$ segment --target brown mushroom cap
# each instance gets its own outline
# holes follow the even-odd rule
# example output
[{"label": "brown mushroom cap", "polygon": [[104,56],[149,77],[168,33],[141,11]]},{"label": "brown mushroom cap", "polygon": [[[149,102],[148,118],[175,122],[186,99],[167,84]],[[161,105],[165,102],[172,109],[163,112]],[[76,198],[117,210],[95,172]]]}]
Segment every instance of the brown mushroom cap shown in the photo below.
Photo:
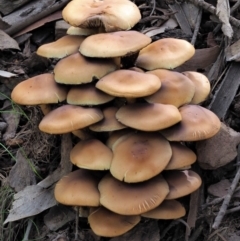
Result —
[{"label": "brown mushroom cap", "polygon": [[147,70],[152,70],[160,68],[167,69],[171,69],[175,68],[179,66],[188,60],[194,55],[195,51],[194,47],[188,42],[184,40],[180,39],[169,38],[165,38],[154,42],[150,44],[146,47],[141,50],[138,57],[136,62],[136,66],[140,67]]},{"label": "brown mushroom cap", "polygon": [[113,96],[120,97],[134,98],[146,96],[152,94],[157,91],[160,87],[161,83],[158,77],[154,75],[142,73],[130,70],[125,70],[121,69],[123,70],[118,70],[111,73],[107,75],[102,78],[97,82],[96,87],[104,92],[109,94]]},{"label": "brown mushroom cap", "polygon": [[127,136],[119,142],[115,146],[113,150],[113,157],[110,169],[111,174],[117,179],[125,182],[132,183],[141,182],[149,179],[155,176],[161,172],[166,166],[171,158],[172,152],[169,142],[158,133],[148,133],[141,132],[137,133],[133,133]]},{"label": "brown mushroom cap", "polygon": [[162,69],[159,69],[155,70],[146,72],[149,73],[156,75],[161,81],[161,87],[158,91],[153,94],[149,96],[145,97],[145,100],[150,103],[155,103],[170,104],[179,107],[183,105],[191,102],[195,92],[195,86],[191,80],[183,74],[173,71]]},{"label": "brown mushroom cap", "polygon": [[195,191],[200,187],[202,182],[200,177],[198,174],[191,170],[177,171],[178,170],[174,171],[168,171],[163,174],[164,178],[167,182],[169,186],[170,190],[167,196],[166,197],[167,200],[176,199],[187,195]]},{"label": "brown mushroom cap", "polygon": [[100,197],[98,189],[99,178],[95,176],[91,171],[79,169],[70,173],[62,178],[58,182],[55,187],[54,192],[55,199],[60,203],[65,205],[78,206],[97,206],[101,205],[99,204]]},{"label": "brown mushroom cap", "polygon": [[113,155],[111,150],[105,145],[100,141],[96,139],[91,139],[89,140],[84,140],[75,145],[73,149],[71,150],[70,155],[70,159],[72,163],[80,168],[88,169],[93,170],[109,170]]},{"label": "brown mushroom cap", "polygon": [[104,118],[100,121],[90,126],[89,127],[90,130],[97,132],[109,132],[126,128],[126,126],[121,123],[117,120],[115,116],[118,109],[117,107],[111,106],[112,107],[107,107],[102,110]]},{"label": "brown mushroom cap", "polygon": [[37,53],[38,55],[49,58],[62,58],[77,52],[81,44],[85,38],[85,37],[80,36],[76,36],[68,35],[61,38],[54,42],[42,45],[38,48]]},{"label": "brown mushroom cap", "polygon": [[125,233],[131,229],[139,223],[141,219],[139,215],[121,215],[113,212],[103,207],[98,207],[100,208],[91,208],[91,211],[89,216],[88,217],[88,221],[90,225],[91,228],[96,235],[103,237],[113,237],[121,235]]},{"label": "brown mushroom cap", "polygon": [[61,134],[66,133],[83,128],[99,121],[103,118],[102,112],[99,109],[95,108],[86,108],[78,106],[68,105],[64,105],[56,109],[47,114],[42,120],[39,125],[39,129],[44,132],[51,134]]},{"label": "brown mushroom cap", "polygon": [[114,178],[108,173],[99,183],[98,187],[100,192],[100,202],[103,206],[116,213],[124,215],[137,215],[148,211],[158,206],[165,198],[169,192],[169,188],[167,182],[159,175],[147,181],[139,183],[130,183],[132,184],[122,182]]},{"label": "brown mushroom cap", "polygon": [[210,92],[211,88],[210,83],[207,77],[204,75],[200,73],[192,71],[188,71],[181,73],[186,76],[192,81],[195,86],[195,92],[193,97],[191,101],[192,104],[198,104],[206,100]]},{"label": "brown mushroom cap", "polygon": [[121,107],[116,114],[116,117],[118,121],[127,126],[136,129],[144,131],[155,131],[167,128],[177,123],[182,119],[177,107],[170,105],[161,104],[155,103],[156,104],[144,103],[134,103]]},{"label": "brown mushroom cap", "polygon": [[11,97],[13,101],[19,104],[24,105],[35,105],[44,104],[57,103],[65,100],[67,96],[67,90],[66,86],[58,85],[54,80],[53,74],[45,73],[47,74],[42,74],[28,79],[19,83],[13,90],[11,94]]},{"label": "brown mushroom cap", "polygon": [[92,35],[86,38],[81,45],[79,50],[82,55],[89,57],[107,58],[112,57],[119,57],[131,54],[138,51],[144,47],[151,43],[151,39],[145,35],[139,32],[135,31],[121,31],[117,32],[109,33],[104,33]]},{"label": "brown mushroom cap", "polygon": [[81,105],[85,106],[86,105],[90,106],[94,105],[98,105],[106,103],[114,99],[114,97],[107,94],[96,88],[95,85],[90,83],[91,84],[86,84],[82,85],[72,86],[67,95],[67,102],[68,104],[77,105]]},{"label": "brown mushroom cap", "polygon": [[170,142],[170,144],[172,151],[172,156],[169,162],[165,168],[165,170],[169,170],[180,169],[187,167],[191,165],[196,161],[197,157],[196,155],[191,149],[184,145],[179,143],[180,142]]},{"label": "brown mushroom cap", "polygon": [[183,206],[179,201],[175,200],[164,200],[159,206],[145,213],[141,214],[142,218],[143,217],[154,219],[161,219],[165,220],[172,219],[177,219],[181,217],[185,216],[186,212],[185,208]]},{"label": "brown mushroom cap", "polygon": [[86,58],[79,53],[75,53],[59,61],[56,65],[54,69],[54,78],[57,83],[68,84],[72,84],[74,85],[78,84],[89,83],[93,81],[94,79],[98,79],[111,72],[115,70],[117,67],[113,59],[102,59],[90,58]]},{"label": "brown mushroom cap", "polygon": [[207,109],[203,107],[196,105],[186,105],[179,108],[182,119],[179,123],[173,126],[163,130],[161,130],[161,134],[162,134],[170,141],[195,141],[207,139],[215,135],[220,129],[221,123],[218,117],[214,113]]},{"label": "brown mushroom cap", "polygon": [[118,0],[73,0],[64,8],[62,13],[64,20],[71,24],[73,26],[85,28],[95,27],[96,28],[103,26],[106,32],[109,32],[121,30],[127,30],[131,28],[140,20],[141,16],[140,12],[137,6],[133,2],[125,0],[118,1]]}]

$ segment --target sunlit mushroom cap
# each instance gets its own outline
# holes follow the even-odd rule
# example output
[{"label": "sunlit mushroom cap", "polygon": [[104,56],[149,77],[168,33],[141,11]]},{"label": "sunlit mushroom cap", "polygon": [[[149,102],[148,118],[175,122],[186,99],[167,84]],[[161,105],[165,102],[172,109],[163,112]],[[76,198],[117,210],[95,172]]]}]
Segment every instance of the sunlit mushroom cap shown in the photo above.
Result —
[{"label": "sunlit mushroom cap", "polygon": [[98,33],[98,29],[96,28],[82,28],[71,26],[70,26],[67,31],[67,34],[71,35],[86,36],[87,36]]},{"label": "sunlit mushroom cap", "polygon": [[107,94],[96,88],[95,85],[90,83],[91,84],[87,84],[72,86],[67,95],[67,102],[68,104],[77,105],[81,105],[85,106],[86,105],[90,106],[94,105],[98,105],[106,103],[114,99],[114,97]]},{"label": "sunlit mushroom cap", "polygon": [[111,72],[115,70],[117,67],[113,59],[105,59],[87,58],[83,56],[79,53],[75,53],[59,61],[56,65],[54,69],[54,77],[57,83],[68,84],[72,84],[74,85],[78,84],[89,83],[93,81],[94,79],[98,79]]},{"label": "sunlit mushroom cap", "polygon": [[64,8],[62,13],[64,20],[71,24],[73,26],[85,28],[89,28],[93,27],[97,28],[103,26],[106,32],[111,32],[121,30],[127,30],[131,28],[140,20],[141,16],[140,12],[137,6],[133,2],[126,0],[120,0],[122,1],[114,0],[73,0]]},{"label": "sunlit mushroom cap", "polygon": [[137,132],[139,133],[132,133],[131,135],[127,135],[126,137],[116,144],[113,150],[113,157],[110,169],[111,174],[117,179],[125,182],[132,183],[141,182],[149,179],[155,176],[161,172],[166,166],[170,160],[172,155],[172,151],[169,142],[158,133]]},{"label": "sunlit mushroom cap", "polygon": [[105,132],[105,131],[109,132],[126,128],[126,126],[121,123],[117,120],[115,116],[118,110],[118,108],[113,106],[109,107],[107,107],[102,110],[104,118],[100,121],[90,126],[89,127],[90,130],[97,132]]},{"label": "sunlit mushroom cap", "polygon": [[70,153],[70,159],[72,163],[80,168],[88,169],[93,170],[109,170],[113,155],[111,150],[105,145],[100,141],[97,139],[92,139],[88,140],[85,140],[81,141],[74,146]]},{"label": "sunlit mushroom cap", "polygon": [[139,223],[141,219],[139,215],[121,215],[113,212],[101,206],[102,207],[95,208],[91,208],[90,214],[88,217],[88,221],[90,225],[91,228],[96,235],[103,237],[113,237],[121,235],[125,233],[131,229]]},{"label": "sunlit mushroom cap", "polygon": [[155,92],[160,88],[161,84],[161,83],[158,77],[154,75],[142,73],[130,70],[126,70],[122,69],[123,70],[118,70],[111,73],[107,75],[102,78],[97,82],[96,87],[97,88],[110,95],[118,97],[123,97],[134,98],[146,96],[151,94]]},{"label": "sunlit mushroom cap", "polygon": [[151,43],[151,39],[145,35],[139,32],[135,31],[121,31],[117,32],[109,33],[104,33],[92,35],[86,38],[81,45],[79,50],[82,55],[89,57],[107,58],[108,57],[119,57],[131,54],[140,50],[144,47]]},{"label": "sunlit mushroom cap", "polygon": [[67,35],[63,37],[57,40],[57,41],[42,45],[38,48],[37,53],[38,55],[49,58],[62,58],[77,52],[81,44],[85,38],[86,37],[79,36],[75,36]]},{"label": "sunlit mushroom cap", "polygon": [[150,44],[146,47],[141,50],[138,57],[136,62],[136,66],[140,67],[147,70],[152,70],[160,68],[167,69],[171,69],[175,68],[179,66],[188,60],[194,55],[195,51],[194,47],[188,42],[186,40],[170,38],[164,38],[154,42]]},{"label": "sunlit mushroom cap", "polygon": [[170,190],[166,198],[167,200],[176,199],[187,195],[195,191],[200,187],[202,182],[200,176],[195,172],[191,170],[177,171],[168,171],[163,174],[164,178],[167,182],[169,186]]},{"label": "sunlit mushroom cap", "polygon": [[167,182],[159,175],[147,181],[139,183],[128,183],[122,182],[114,178],[108,173],[100,182],[98,187],[100,192],[100,203],[105,207],[114,212],[124,215],[137,215],[148,211],[158,206],[165,198],[169,192],[169,188]]},{"label": "sunlit mushroom cap", "polygon": [[65,100],[67,96],[67,88],[64,86],[57,84],[54,80],[53,74],[46,73],[46,74],[37,75],[37,76],[28,79],[19,83],[13,90],[11,94],[11,97],[13,101],[19,104],[24,105],[37,105],[44,104],[57,103]]},{"label": "sunlit mushroom cap", "polygon": [[157,104],[143,103],[134,103],[121,107],[116,114],[116,117],[118,121],[127,126],[136,129],[144,131],[155,131],[159,130],[164,129],[177,123],[182,119],[177,107],[170,105],[161,104],[155,103]]},{"label": "sunlit mushroom cap", "polygon": [[221,123],[218,117],[211,111],[203,107],[196,105],[186,105],[178,109],[183,119],[179,123],[173,126],[160,131],[169,141],[195,141],[207,139],[215,135],[220,129]]},{"label": "sunlit mushroom cap", "polygon": [[80,169],[70,173],[62,178],[58,182],[55,187],[54,192],[55,199],[60,203],[65,205],[78,206],[91,206],[93,207],[101,205],[99,204],[100,197],[98,189],[99,177],[95,176],[91,171]]},{"label": "sunlit mushroom cap", "polygon": [[145,213],[141,214],[142,218],[143,217],[154,219],[161,219],[165,220],[172,219],[177,219],[181,217],[185,216],[186,212],[185,208],[183,206],[179,201],[175,200],[164,200],[159,206]]},{"label": "sunlit mushroom cap", "polygon": [[189,78],[193,83],[195,86],[195,92],[193,97],[191,101],[192,104],[198,104],[206,100],[210,92],[211,88],[210,83],[207,77],[204,75],[200,73],[192,71],[188,71],[181,73],[183,74]]},{"label": "sunlit mushroom cap", "polygon": [[184,145],[179,143],[180,142],[170,142],[170,145],[172,150],[172,154],[171,158],[169,162],[165,168],[165,170],[169,170],[180,169],[188,167],[194,163],[196,161],[197,157],[196,155],[191,149]]},{"label": "sunlit mushroom cap", "polygon": [[81,129],[99,121],[103,118],[103,114],[102,114],[101,110],[100,110],[96,108],[86,108],[78,106],[68,105],[64,105],[62,106],[57,108],[52,111],[45,116],[42,120],[39,125],[39,129],[44,132],[51,134],[61,134],[70,132],[76,130]]},{"label": "sunlit mushroom cap", "polygon": [[153,94],[149,96],[145,97],[145,100],[150,103],[155,103],[170,104],[179,107],[183,105],[191,102],[195,92],[195,86],[189,78],[182,74],[177,72],[163,69],[159,69],[147,72],[156,75],[161,81],[161,87],[158,91]]}]

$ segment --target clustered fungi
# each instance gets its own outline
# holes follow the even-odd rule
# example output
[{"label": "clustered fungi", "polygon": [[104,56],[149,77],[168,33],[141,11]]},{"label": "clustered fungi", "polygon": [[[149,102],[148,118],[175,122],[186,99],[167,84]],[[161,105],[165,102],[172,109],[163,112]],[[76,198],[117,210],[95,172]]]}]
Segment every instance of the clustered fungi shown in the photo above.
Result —
[{"label": "clustered fungi", "polygon": [[[190,168],[197,158],[194,152],[182,142],[203,140],[211,137],[217,133],[221,123],[214,113],[198,105],[206,99],[210,91],[209,81],[204,75],[192,71],[181,73],[170,70],[182,64],[193,56],[195,49],[187,41],[171,38],[161,39],[151,44],[150,38],[138,32],[130,30],[140,19],[140,12],[134,4],[127,0],[102,0],[73,0],[63,9],[63,17],[71,26],[68,31],[68,35],[52,43],[41,46],[36,53],[47,58],[63,58],[56,64],[53,74],[43,74],[24,81],[15,87],[12,93],[12,99],[17,103],[24,105],[40,105],[45,115],[39,125],[41,131],[52,134],[61,134],[71,132],[81,139],[71,150],[70,161],[79,168],[61,179],[55,186],[55,197],[58,202],[67,205],[89,207],[90,213],[88,220],[93,231],[100,236],[113,237],[123,234],[139,223],[142,217],[158,219],[175,219],[185,215],[185,208],[177,199],[194,191],[201,185],[201,178]],[[53,110],[51,104],[64,101],[67,103]]]}]

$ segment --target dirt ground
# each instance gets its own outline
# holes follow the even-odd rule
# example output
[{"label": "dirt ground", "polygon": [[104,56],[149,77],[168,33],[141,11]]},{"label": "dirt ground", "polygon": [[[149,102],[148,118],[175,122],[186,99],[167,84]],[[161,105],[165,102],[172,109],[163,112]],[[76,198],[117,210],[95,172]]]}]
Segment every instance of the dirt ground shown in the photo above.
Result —
[{"label": "dirt ground", "polygon": [[[15,193],[19,193],[27,186],[35,185],[54,173],[59,167],[64,165],[63,158],[68,155],[68,150],[64,149],[64,135],[52,135],[39,132],[38,125],[43,117],[40,107],[32,106],[19,106],[11,101],[10,97],[12,89],[21,81],[40,74],[52,72],[58,60],[41,57],[36,54],[37,48],[43,44],[50,42],[63,35],[60,29],[56,29],[55,21],[50,21],[23,34],[15,38],[21,50],[0,48],[0,69],[16,75],[10,78],[0,76],[0,208],[1,212],[0,221],[0,241],[36,240],[47,241],[60,241],[75,240],[75,212],[72,208],[60,205],[55,205],[54,200],[49,200],[49,207],[35,214],[26,217],[23,213],[30,210],[25,210],[13,221],[3,224],[12,208]],[[237,181],[236,190],[227,206],[227,210],[233,210],[226,213],[218,228],[213,230],[212,226],[230,186],[237,174],[239,163],[239,158],[236,154],[232,160],[220,167],[209,170],[202,169],[196,162],[192,167],[201,177],[203,181],[201,188],[193,194],[179,199],[187,211],[186,217],[175,220],[152,220],[145,218],[133,229],[126,234],[113,239],[96,236],[91,230],[86,218],[81,217],[78,226],[78,240],[95,241],[103,241],[107,240],[118,241],[181,241],[185,240],[194,241],[240,241],[240,221],[239,210],[240,198],[239,185]],[[222,84],[226,82],[225,77],[234,62],[226,61],[226,43],[231,44],[237,42],[240,30],[234,26],[233,36],[231,40],[221,30],[215,16],[205,9],[201,12],[201,18],[195,21],[200,25],[195,27],[190,35],[186,30],[186,24],[182,18],[183,14],[178,7],[183,3],[152,1],[147,2],[141,1],[135,1],[141,10],[142,20],[133,28],[139,31],[151,33],[153,41],[163,38],[170,37],[184,39],[190,42],[195,38],[194,45],[198,52],[196,57],[183,66],[175,70],[180,71],[191,70],[200,72],[209,77],[212,89],[208,99],[200,105],[209,108],[216,99],[221,107],[224,101],[224,94],[218,95],[219,88],[223,91]],[[236,132],[240,132],[240,102],[238,84],[235,90],[225,89],[227,99],[231,97],[230,103],[226,108],[225,114],[220,113],[221,121]],[[162,25],[174,17],[176,24],[175,28],[169,25],[159,33],[154,33],[152,27],[159,32]],[[74,146],[78,141],[77,136],[71,135],[71,142],[70,146]],[[192,150],[196,151],[196,143],[186,143]],[[232,16],[237,19],[239,15],[239,8],[236,8]],[[193,15],[188,9],[187,14],[187,19],[192,19]],[[216,6],[216,1],[209,0],[209,4]],[[219,149],[223,148],[224,143],[218,142]],[[230,7],[234,6],[235,1],[230,1]],[[36,209],[31,203],[29,209]],[[235,76],[240,76],[240,72],[235,72]],[[54,109],[62,104],[55,104]],[[237,71],[238,63],[234,63]],[[51,185],[46,189],[51,191]],[[35,191],[28,191],[29,195]],[[31,201],[30,196],[25,199]],[[233,58],[235,52],[231,52]],[[72,167],[64,166],[71,169]]]}]

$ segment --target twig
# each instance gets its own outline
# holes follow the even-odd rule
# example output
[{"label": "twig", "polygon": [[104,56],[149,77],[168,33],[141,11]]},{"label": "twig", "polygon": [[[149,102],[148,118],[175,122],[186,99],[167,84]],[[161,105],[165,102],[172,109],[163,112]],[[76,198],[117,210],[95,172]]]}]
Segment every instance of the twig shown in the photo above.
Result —
[{"label": "twig", "polygon": [[33,221],[33,218],[29,218],[28,220],[27,229],[26,230],[22,241],[28,241],[29,240],[29,236]]},{"label": "twig", "polygon": [[199,31],[200,26],[202,17],[202,9],[199,8],[199,10],[195,26],[194,32],[191,40],[191,44],[194,45],[195,45],[196,39],[197,39],[197,35]]},{"label": "twig", "polygon": [[[225,197],[219,212],[218,213],[217,217],[216,217],[214,222],[212,226],[213,229],[217,229],[221,223],[222,220],[226,212],[228,206],[230,202],[231,198],[238,183],[240,178],[240,167],[239,167],[231,185],[228,191],[228,193]],[[237,158],[239,162],[240,156],[240,144],[238,147],[238,156]]]},{"label": "twig", "polygon": [[200,235],[203,229],[203,227],[204,226],[200,225],[198,227],[194,232],[190,238],[189,241],[196,241]]},{"label": "twig", "polygon": [[153,16],[152,15],[154,12],[156,8],[156,0],[151,0],[153,1],[153,5],[152,10],[149,16]]},{"label": "twig", "polygon": [[[211,13],[217,16],[216,13],[216,8],[212,5],[208,3],[203,0],[188,0],[191,2],[197,6],[198,6]],[[232,25],[238,28],[240,28],[240,20],[237,19],[231,16],[230,16],[229,20]]]}]

